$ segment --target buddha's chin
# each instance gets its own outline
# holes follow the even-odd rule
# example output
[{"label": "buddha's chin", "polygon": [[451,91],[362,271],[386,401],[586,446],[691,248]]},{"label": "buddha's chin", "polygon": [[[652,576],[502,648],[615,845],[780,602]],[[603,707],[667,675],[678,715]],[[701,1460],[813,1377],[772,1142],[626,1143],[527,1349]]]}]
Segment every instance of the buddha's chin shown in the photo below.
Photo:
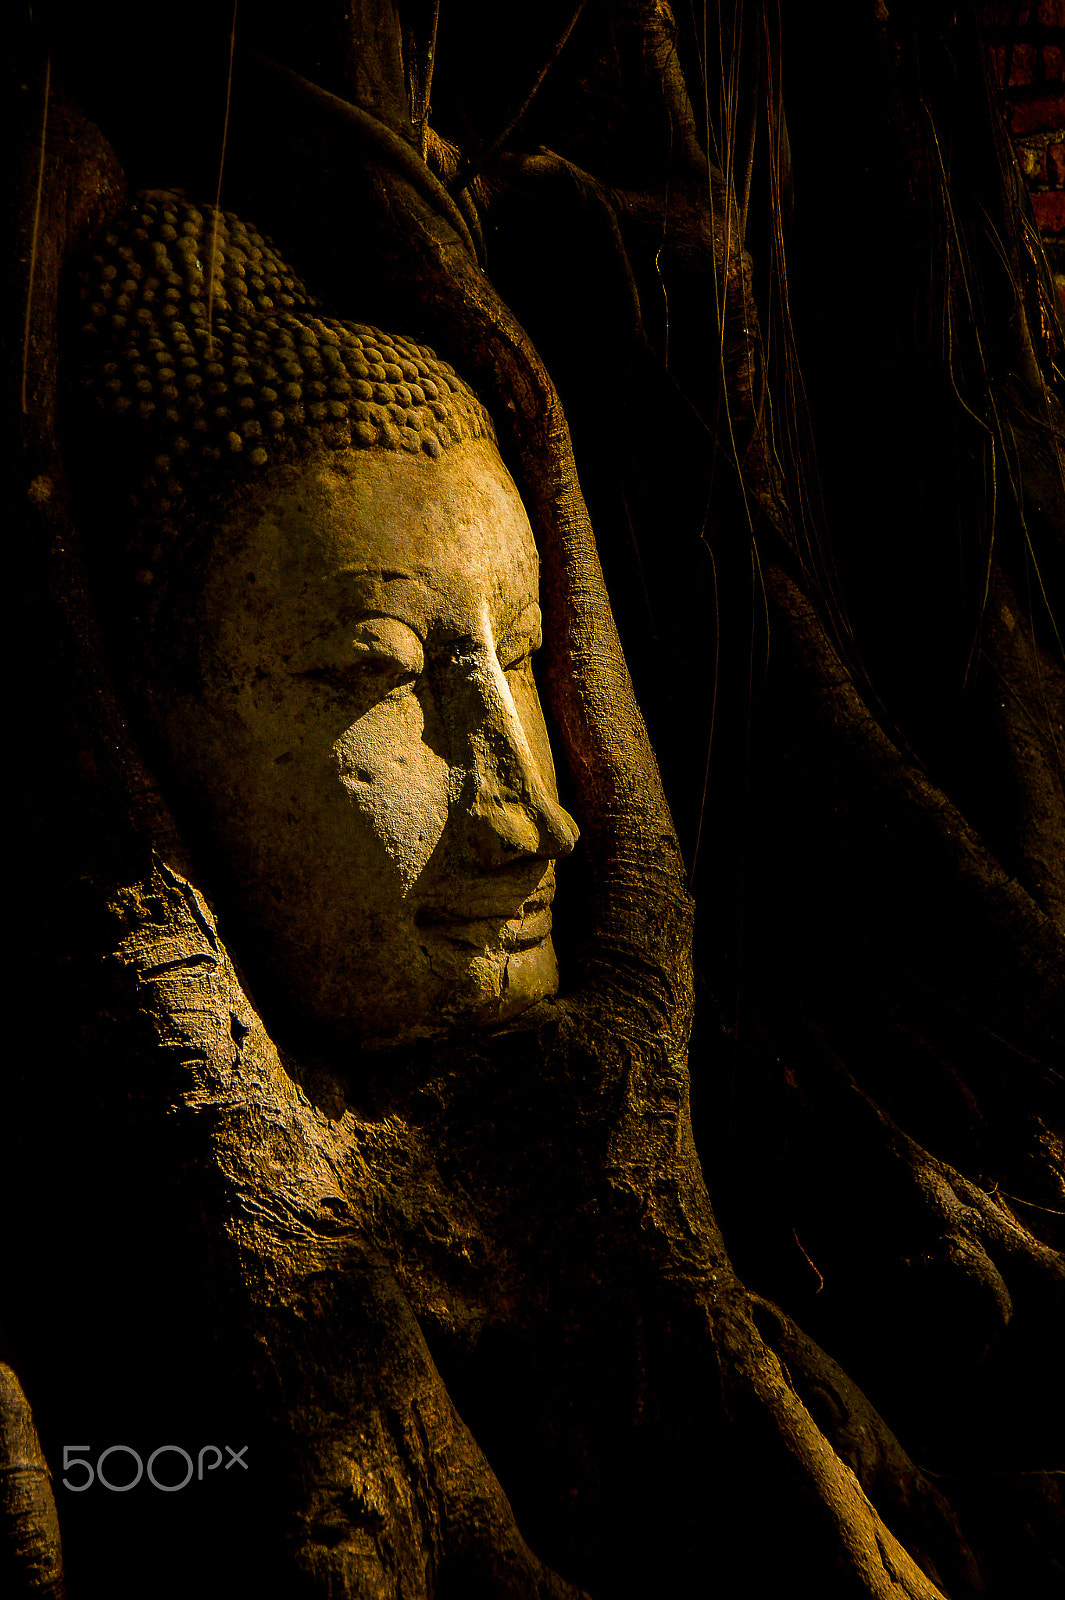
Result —
[{"label": "buddha's chin", "polygon": [[468,971],[470,990],[456,998],[454,1020],[448,1019],[452,1026],[484,1027],[505,1022],[558,991],[558,967],[552,939],[547,935],[534,945],[504,953],[486,953],[475,958]]},{"label": "buddha's chin", "polygon": [[376,1051],[408,1045],[421,1040],[441,1040],[471,1030],[491,1028],[507,1023],[531,1007],[555,994],[558,988],[558,964],[550,934],[545,934],[537,943],[511,950],[492,949],[475,951],[449,943],[424,951],[432,982],[412,984],[408,1005],[387,1018],[379,1014],[369,1028],[359,1028],[358,1045]]}]

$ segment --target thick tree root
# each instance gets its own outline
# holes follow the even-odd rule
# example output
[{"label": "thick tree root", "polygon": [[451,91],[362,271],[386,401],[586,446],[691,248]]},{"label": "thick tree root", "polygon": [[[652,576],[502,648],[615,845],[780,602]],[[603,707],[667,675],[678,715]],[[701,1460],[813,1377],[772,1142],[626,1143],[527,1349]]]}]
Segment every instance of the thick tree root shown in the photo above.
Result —
[{"label": "thick tree root", "polygon": [[59,1526],[50,1472],[40,1445],[29,1404],[13,1371],[0,1363],[0,1593],[32,1600],[62,1600],[65,1592]]}]

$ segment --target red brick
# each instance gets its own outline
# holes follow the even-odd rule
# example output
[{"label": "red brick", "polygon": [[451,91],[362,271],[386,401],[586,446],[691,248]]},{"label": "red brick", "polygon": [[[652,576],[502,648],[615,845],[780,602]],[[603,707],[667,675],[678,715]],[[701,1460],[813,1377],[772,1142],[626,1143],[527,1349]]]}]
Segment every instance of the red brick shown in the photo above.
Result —
[{"label": "red brick", "polygon": [[1042,53],[1043,77],[1048,82],[1060,82],[1065,76],[1065,51],[1061,46],[1053,45],[1048,45],[1043,48]]},{"label": "red brick", "polygon": [[1053,186],[1059,188],[1065,188],[1065,143],[1058,143],[1049,146],[1047,150],[1047,169],[1046,180]]},{"label": "red brick", "polygon": [[1065,128],[1065,96],[1059,93],[1040,97],[1031,101],[1015,104],[1010,109],[1010,122],[1012,134],[1016,137],[1039,132],[1055,132]]},{"label": "red brick", "polygon": [[1056,190],[1037,193],[1032,196],[1037,224],[1044,233],[1054,235],[1065,232],[1065,191]]},{"label": "red brick", "polygon": [[1008,82],[1010,87],[1024,86],[1033,82],[1035,76],[1037,53],[1034,45],[1015,42],[1010,53]]},{"label": "red brick", "polygon": [[1027,24],[1031,19],[1032,7],[1031,3],[1017,3],[1017,0],[990,0],[982,7],[982,19],[984,26],[997,25],[1011,27]]}]

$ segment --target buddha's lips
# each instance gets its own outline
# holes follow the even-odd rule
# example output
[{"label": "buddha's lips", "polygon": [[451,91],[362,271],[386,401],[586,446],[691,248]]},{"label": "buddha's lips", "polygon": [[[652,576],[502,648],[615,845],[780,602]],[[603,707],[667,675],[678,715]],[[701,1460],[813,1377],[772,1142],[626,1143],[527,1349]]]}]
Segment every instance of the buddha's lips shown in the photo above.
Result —
[{"label": "buddha's lips", "polygon": [[515,949],[528,948],[540,943],[550,934],[552,924],[551,903],[554,897],[554,883],[543,884],[516,909],[512,898],[505,903],[499,895],[477,894],[470,896],[461,907],[452,904],[422,906],[415,915],[415,925],[421,930],[431,930],[435,935],[456,943],[482,949],[492,946]]}]

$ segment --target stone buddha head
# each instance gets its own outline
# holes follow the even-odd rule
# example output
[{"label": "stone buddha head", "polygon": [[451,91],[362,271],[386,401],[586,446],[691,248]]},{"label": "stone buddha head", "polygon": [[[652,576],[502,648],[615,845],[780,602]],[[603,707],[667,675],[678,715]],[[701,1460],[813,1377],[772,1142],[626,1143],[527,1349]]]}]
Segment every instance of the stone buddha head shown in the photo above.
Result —
[{"label": "stone buddha head", "polygon": [[410,341],[325,316],[267,241],[229,215],[199,211],[175,195],[143,196],[101,242],[83,287],[83,371],[103,447],[118,454],[133,503],[124,567],[136,575],[130,683],[156,752],[213,859],[224,932],[227,908],[250,945],[257,996],[267,1009],[272,995],[334,1040],[379,1047],[505,1021],[558,988],[551,925],[556,859],[573,849],[578,829],[561,807],[531,660],[541,641],[537,555],[528,518],[480,403],[449,367]]}]

